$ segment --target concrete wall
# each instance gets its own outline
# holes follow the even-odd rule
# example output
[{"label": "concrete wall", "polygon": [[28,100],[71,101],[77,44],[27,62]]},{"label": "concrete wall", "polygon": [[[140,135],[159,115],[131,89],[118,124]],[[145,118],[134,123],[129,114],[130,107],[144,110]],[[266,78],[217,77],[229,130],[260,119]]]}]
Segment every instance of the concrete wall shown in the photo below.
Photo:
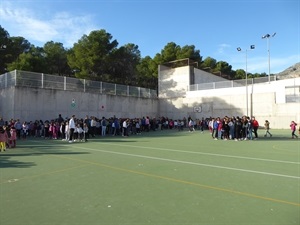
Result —
[{"label": "concrete wall", "polygon": [[[159,99],[151,99],[98,94],[69,91],[14,87],[4,89],[0,89],[0,115],[7,120],[11,118],[20,118],[21,120],[50,119],[56,118],[60,112],[64,117],[70,117],[73,113],[78,117],[85,117],[86,115],[100,117],[110,117],[114,115],[118,117],[137,117],[148,116],[153,117],[166,116],[173,119],[180,119],[190,116],[195,119],[205,117],[254,115],[262,125],[266,119],[270,120],[272,128],[289,128],[290,121],[294,120],[300,123],[300,102],[288,103],[286,100],[289,95],[300,95],[300,78],[295,78],[256,84],[249,84],[247,90],[245,86],[240,87],[213,89],[197,91],[187,91],[191,80],[191,66],[175,68],[170,68],[163,66],[159,66]],[[195,82],[216,82],[224,79],[218,78],[214,75],[209,76],[206,72],[194,69],[194,78]],[[201,109],[201,112],[194,112],[194,107]]]},{"label": "concrete wall", "polygon": [[[176,68],[172,68],[160,65],[159,67],[158,80],[158,96],[160,99],[163,98],[185,97],[189,85],[194,84],[200,84],[214,82],[224,81],[228,81],[228,80],[199,69],[189,66],[180,67]],[[194,72],[191,75],[191,69]],[[194,76],[194,79],[191,79],[191,76]],[[193,82],[192,84],[192,80],[194,80]]]},{"label": "concrete wall", "polygon": [[190,81],[190,74],[189,67],[185,67],[171,68],[164,66],[160,65],[159,67],[158,80],[158,97],[161,98],[166,98],[181,97],[185,96],[188,85],[189,87]]},{"label": "concrete wall", "polygon": [[194,83],[196,84],[200,84],[214,82],[225,81],[229,81],[223,78],[212,74],[205,71],[194,68],[195,81]]},{"label": "concrete wall", "polygon": [[95,116],[99,118],[103,116],[108,117],[116,116],[120,118],[128,117],[130,118],[146,116],[157,117],[158,99],[151,99],[131,97],[126,97],[110,95],[105,95],[89,93],[56,90],[14,87],[5,89],[1,89],[0,110],[0,115],[7,120],[11,118],[15,119],[19,118],[23,121],[28,121],[38,119],[46,120],[47,119],[54,119],[58,117],[58,114],[62,114],[63,117],[69,117],[74,114],[75,114],[77,118],[83,118],[87,115],[91,116]]},{"label": "concrete wall", "polygon": [[[162,95],[159,91],[160,98],[159,103],[159,113],[170,118],[179,119],[190,116],[195,119],[204,117],[231,116],[240,116],[244,115],[255,116],[262,126],[267,118],[271,122],[272,128],[284,128],[288,129],[291,119],[300,122],[300,106],[299,102],[291,103],[286,103],[286,96],[292,92],[299,95],[300,78],[290,79],[257,84],[250,84],[247,89],[243,87],[225,88],[196,91],[188,91],[181,85],[177,91],[176,86],[172,87],[172,91],[164,91]],[[189,79],[189,66],[178,69],[165,70],[160,72],[160,86],[167,88],[164,84],[170,83],[171,79],[173,84],[182,82],[181,74],[186,74],[186,79]],[[214,75],[209,76],[206,72],[195,70],[195,83],[200,82],[216,82],[224,79],[216,79]],[[201,108],[201,113],[194,112],[194,107]],[[247,100],[246,93],[248,93],[248,105]],[[184,83],[188,85],[188,80]],[[290,87],[295,87],[292,91]]]}]

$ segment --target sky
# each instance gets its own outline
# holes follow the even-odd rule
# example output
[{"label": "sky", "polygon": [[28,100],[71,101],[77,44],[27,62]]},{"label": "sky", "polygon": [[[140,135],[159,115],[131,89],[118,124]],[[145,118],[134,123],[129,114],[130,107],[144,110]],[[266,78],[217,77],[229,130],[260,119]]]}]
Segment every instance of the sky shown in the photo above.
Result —
[{"label": "sky", "polygon": [[[65,48],[70,48],[84,35],[88,35],[91,31],[103,29],[112,35],[113,39],[118,41],[120,47],[131,42],[138,46],[142,57],[150,56],[152,58],[163,50],[168,43],[173,42],[181,47],[188,45],[194,45],[196,50],[200,51],[201,58],[211,57],[218,61],[224,61],[231,65],[233,70],[243,69],[250,73],[269,73],[269,64],[271,74],[281,72],[300,61],[300,0],[294,0],[0,0],[0,25],[8,32],[11,37],[21,36],[36,46],[43,47],[47,41],[61,42]],[[262,39],[263,35],[277,33],[274,37]],[[250,49],[250,45],[255,45],[255,49]],[[242,51],[236,51],[239,46]]]}]

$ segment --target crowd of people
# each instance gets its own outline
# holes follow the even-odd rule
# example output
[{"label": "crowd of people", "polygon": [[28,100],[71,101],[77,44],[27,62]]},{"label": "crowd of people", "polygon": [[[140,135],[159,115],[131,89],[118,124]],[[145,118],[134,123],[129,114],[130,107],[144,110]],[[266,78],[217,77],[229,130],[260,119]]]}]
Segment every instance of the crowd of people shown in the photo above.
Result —
[{"label": "crowd of people", "polygon": [[[257,132],[259,127],[259,123],[253,115],[251,118],[249,116],[235,117],[229,117],[225,116],[222,120],[220,117],[215,118],[211,118],[208,125],[211,135],[214,140],[233,140],[237,141],[244,140],[254,140],[258,138],[258,134]],[[264,125],[265,132],[264,137],[272,137],[270,130],[270,122],[267,120],[265,120]],[[297,124],[295,121],[291,121],[290,127],[292,131],[292,138],[297,138],[299,137],[295,134],[297,129]],[[300,126],[299,128],[299,135],[300,133]]]},{"label": "crowd of people", "polygon": [[216,140],[221,140],[219,139],[228,140],[237,140],[235,141],[244,140],[253,140],[258,138],[258,134],[257,131],[259,127],[259,124],[255,117],[249,118],[251,117],[245,116],[244,116],[240,118],[239,116],[235,117],[229,117],[225,116],[225,117],[221,119],[220,117],[214,118],[211,119],[209,123],[209,128],[211,132],[212,137]]},{"label": "crowd of people", "polygon": [[[166,117],[152,118],[148,116],[140,118],[118,118],[114,116],[109,118],[98,118],[94,116],[87,116],[84,118],[78,118],[74,115],[64,118],[59,113],[58,118],[44,121],[40,120],[25,122],[21,122],[20,119],[5,121],[0,117],[0,148],[2,152],[9,148],[15,148],[17,140],[25,140],[29,137],[38,137],[46,139],[60,139],[71,143],[76,142],[85,142],[89,139],[98,136],[106,136],[106,135],[127,137],[130,135],[138,135],[145,132],[168,129],[172,129],[182,131],[187,127],[189,132],[209,130],[214,140],[254,140],[258,138],[258,132],[259,124],[255,117],[242,116],[232,117],[225,116],[223,119],[219,117],[215,118],[198,119],[194,120],[190,117],[176,120],[170,119]],[[270,130],[270,122],[266,119],[264,124],[265,132],[264,136],[272,137]],[[296,122],[292,121],[290,125],[292,132],[292,138],[299,138],[296,134],[297,126]]]},{"label": "crowd of people", "polygon": [[140,118],[135,118],[131,119],[127,118],[118,118],[114,116],[109,118],[102,117],[101,119],[94,116],[87,116],[84,118],[77,118],[73,114],[70,118],[66,117],[64,119],[60,113],[57,118],[49,120],[38,120],[26,122],[27,121],[21,122],[20,119],[5,121],[0,117],[0,141],[3,145],[1,143],[1,151],[5,151],[6,148],[11,148],[16,146],[16,140],[25,140],[29,137],[38,137],[46,139],[60,139],[71,143],[76,142],[85,142],[89,139],[98,136],[106,136],[106,135],[127,137],[130,135],[138,135],[145,132],[168,129],[178,129],[180,131],[186,127],[188,119],[184,118],[181,120],[173,120],[166,117],[152,118],[148,116]]}]

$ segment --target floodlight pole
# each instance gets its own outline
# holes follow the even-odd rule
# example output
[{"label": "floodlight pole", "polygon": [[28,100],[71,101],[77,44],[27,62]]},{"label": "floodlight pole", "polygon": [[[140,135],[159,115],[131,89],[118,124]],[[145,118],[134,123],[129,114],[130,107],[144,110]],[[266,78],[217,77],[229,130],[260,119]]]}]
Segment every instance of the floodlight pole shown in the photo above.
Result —
[{"label": "floodlight pole", "polygon": [[247,57],[247,48],[245,52],[246,62],[246,68],[245,72],[246,80],[246,108],[247,116],[249,116],[248,111],[248,79],[247,64],[247,60],[248,62]]},{"label": "floodlight pole", "polygon": [[270,38],[275,36],[276,35],[276,31],[275,33],[271,34],[273,35],[267,34],[263,36],[262,35],[262,39],[267,39],[267,43],[268,59],[268,81],[270,84],[270,42],[269,40]]},{"label": "floodlight pole", "polygon": [[[245,52],[246,66],[245,71],[245,75],[246,79],[245,79],[246,95],[246,111],[247,115],[245,116],[249,116],[248,103],[248,77],[247,66],[248,62],[247,64],[248,58],[247,60],[248,56],[247,57],[248,53],[248,49],[246,49]],[[251,44],[250,49],[254,49],[255,47],[256,46],[252,45]],[[242,50],[239,46],[237,49],[237,50],[242,52]]]}]

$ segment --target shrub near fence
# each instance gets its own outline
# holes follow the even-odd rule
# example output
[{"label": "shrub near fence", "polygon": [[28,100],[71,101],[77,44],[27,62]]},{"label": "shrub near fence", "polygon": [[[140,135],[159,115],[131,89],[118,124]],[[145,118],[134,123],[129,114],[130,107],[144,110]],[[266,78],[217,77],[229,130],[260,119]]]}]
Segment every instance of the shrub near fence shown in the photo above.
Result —
[{"label": "shrub near fence", "polygon": [[14,71],[8,72],[0,76],[0,89],[2,89],[14,86],[34,88],[49,89],[61,90],[70,91],[77,91],[97,93],[102,94],[127,96],[145,98],[157,98],[157,92],[156,90],[139,87],[129,86],[104,82],[87,80],[68,77],[51,75],[47,74],[30,72],[24,71],[16,70]]}]

